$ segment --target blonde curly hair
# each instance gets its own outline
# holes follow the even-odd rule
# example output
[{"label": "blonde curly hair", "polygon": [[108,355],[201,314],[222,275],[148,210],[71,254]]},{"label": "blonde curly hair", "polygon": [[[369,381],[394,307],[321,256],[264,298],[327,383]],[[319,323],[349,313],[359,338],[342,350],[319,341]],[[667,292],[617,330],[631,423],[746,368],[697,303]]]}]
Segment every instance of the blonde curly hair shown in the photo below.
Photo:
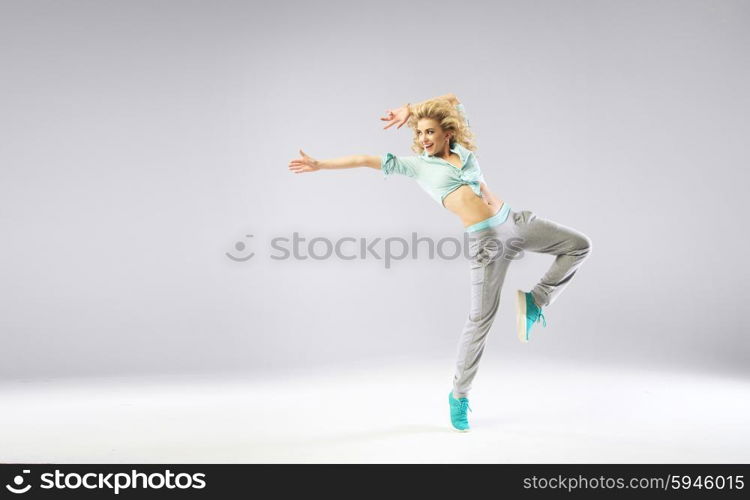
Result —
[{"label": "blonde curly hair", "polygon": [[414,133],[413,141],[411,149],[415,152],[421,155],[424,151],[417,135],[417,125],[419,120],[424,119],[431,119],[436,120],[444,132],[453,132],[450,142],[450,148],[457,142],[466,148],[471,151],[476,151],[476,145],[474,143],[474,135],[469,128],[468,124],[457,108],[448,99],[432,99],[419,104],[410,106],[410,116],[407,121],[407,125],[411,128]]}]

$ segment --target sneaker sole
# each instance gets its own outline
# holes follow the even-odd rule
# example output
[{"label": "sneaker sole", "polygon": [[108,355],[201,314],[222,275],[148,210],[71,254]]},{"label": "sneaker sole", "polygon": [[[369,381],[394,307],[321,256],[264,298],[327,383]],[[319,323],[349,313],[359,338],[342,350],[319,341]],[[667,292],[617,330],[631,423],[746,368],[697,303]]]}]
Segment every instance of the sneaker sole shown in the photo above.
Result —
[{"label": "sneaker sole", "polygon": [[517,290],[517,332],[519,340],[523,343],[528,343],[526,327],[526,301],[525,294],[522,290]]}]

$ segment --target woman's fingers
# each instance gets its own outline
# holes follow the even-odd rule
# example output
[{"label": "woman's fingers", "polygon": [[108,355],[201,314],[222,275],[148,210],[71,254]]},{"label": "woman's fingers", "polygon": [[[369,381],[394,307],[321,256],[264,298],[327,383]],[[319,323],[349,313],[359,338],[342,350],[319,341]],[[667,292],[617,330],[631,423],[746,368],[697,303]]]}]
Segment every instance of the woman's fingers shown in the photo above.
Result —
[{"label": "woman's fingers", "polygon": [[288,169],[295,173],[311,172],[320,169],[318,160],[311,157],[300,148],[299,153],[302,157],[290,160],[288,164]]},{"label": "woman's fingers", "polygon": [[397,129],[400,129],[408,120],[408,112],[405,117],[401,112],[395,113],[391,110],[388,110],[388,116],[380,119],[389,122],[383,129],[386,130],[394,125],[397,125]]},{"label": "woman's fingers", "polygon": [[300,149],[299,152],[302,156],[301,158],[292,159],[288,165],[288,169],[294,173],[301,173],[315,171],[316,169],[315,165],[316,161]]},{"label": "woman's fingers", "polygon": [[311,165],[307,162],[294,162],[289,164],[289,168],[298,168],[311,167]]},{"label": "woman's fingers", "polygon": [[392,120],[394,116],[394,114],[392,110],[387,110],[386,113],[386,115],[380,118],[381,120],[385,121]]},{"label": "woman's fingers", "polygon": [[302,158],[294,159],[289,162],[289,165],[296,164],[312,165],[314,164],[314,160],[309,157],[305,157],[307,158]]},{"label": "woman's fingers", "polygon": [[297,165],[293,166],[289,166],[289,170],[295,173],[301,173],[309,171],[313,171],[312,170],[309,166],[305,165]]}]

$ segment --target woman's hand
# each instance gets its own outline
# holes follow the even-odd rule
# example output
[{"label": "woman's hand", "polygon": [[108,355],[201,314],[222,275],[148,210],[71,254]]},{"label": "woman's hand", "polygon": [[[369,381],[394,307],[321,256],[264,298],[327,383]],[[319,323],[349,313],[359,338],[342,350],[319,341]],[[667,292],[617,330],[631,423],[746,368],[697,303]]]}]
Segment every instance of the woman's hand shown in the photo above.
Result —
[{"label": "woman's hand", "polygon": [[319,161],[311,157],[306,154],[300,149],[299,151],[302,157],[289,161],[289,170],[295,173],[300,173],[318,171],[321,167]]},{"label": "woman's hand", "polygon": [[392,110],[387,110],[385,116],[380,118],[382,121],[386,121],[390,122],[383,128],[387,129],[394,125],[397,125],[397,129],[400,129],[403,124],[407,121],[410,115],[409,105],[408,104]]}]

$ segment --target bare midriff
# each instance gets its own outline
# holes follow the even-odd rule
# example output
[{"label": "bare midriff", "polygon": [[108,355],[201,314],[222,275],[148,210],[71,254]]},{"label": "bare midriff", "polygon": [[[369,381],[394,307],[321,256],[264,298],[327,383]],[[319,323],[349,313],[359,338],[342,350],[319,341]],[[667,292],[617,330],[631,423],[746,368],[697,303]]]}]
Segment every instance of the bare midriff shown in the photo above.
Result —
[{"label": "bare midriff", "polygon": [[464,227],[466,227],[491,217],[499,211],[503,203],[503,201],[492,194],[485,183],[481,183],[481,197],[476,194],[469,185],[463,185],[450,193],[443,199],[443,205],[450,211],[459,216]]}]

